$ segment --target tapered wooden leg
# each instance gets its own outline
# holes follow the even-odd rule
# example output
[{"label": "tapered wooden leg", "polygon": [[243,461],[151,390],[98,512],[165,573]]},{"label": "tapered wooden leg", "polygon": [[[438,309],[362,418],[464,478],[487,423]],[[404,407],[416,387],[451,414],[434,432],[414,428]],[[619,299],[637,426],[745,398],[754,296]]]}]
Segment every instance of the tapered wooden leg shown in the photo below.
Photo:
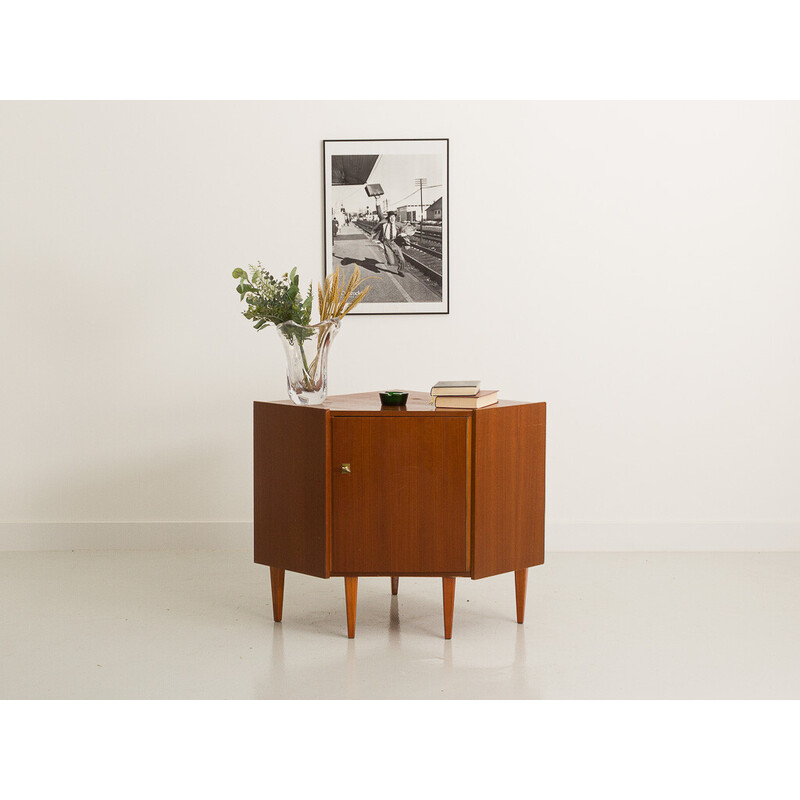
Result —
[{"label": "tapered wooden leg", "polygon": [[271,588],[273,608],[273,617],[275,622],[280,622],[282,618],[285,570],[274,567],[270,567],[270,572]]},{"label": "tapered wooden leg", "polygon": [[452,629],[454,609],[455,577],[443,577],[443,597],[444,619],[444,639],[450,639],[452,635]]},{"label": "tapered wooden leg", "polygon": [[358,577],[344,577],[345,585],[346,606],[347,620],[348,638],[354,638],[355,634]]},{"label": "tapered wooden leg", "polygon": [[391,576],[391,587],[392,595],[398,595],[399,578],[398,576]]},{"label": "tapered wooden leg", "polygon": [[517,622],[521,625],[524,621],[526,596],[527,576],[527,568],[515,571],[516,604]]}]

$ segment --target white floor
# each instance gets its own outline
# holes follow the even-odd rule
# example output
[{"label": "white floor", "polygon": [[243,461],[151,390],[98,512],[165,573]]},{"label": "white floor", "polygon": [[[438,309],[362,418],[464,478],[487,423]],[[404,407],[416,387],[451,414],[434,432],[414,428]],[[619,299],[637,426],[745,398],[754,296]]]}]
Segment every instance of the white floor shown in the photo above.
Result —
[{"label": "white floor", "polygon": [[0,699],[403,699],[800,699],[800,553],[552,553],[544,565],[529,570],[526,623],[516,624],[512,574],[481,580],[457,579],[453,640],[443,640],[440,579],[401,578],[399,597],[391,597],[389,578],[362,578],[359,582],[357,638],[347,640],[343,579],[321,580],[287,572],[283,623],[272,623],[268,568],[254,564],[248,551],[80,551],[0,553]]}]

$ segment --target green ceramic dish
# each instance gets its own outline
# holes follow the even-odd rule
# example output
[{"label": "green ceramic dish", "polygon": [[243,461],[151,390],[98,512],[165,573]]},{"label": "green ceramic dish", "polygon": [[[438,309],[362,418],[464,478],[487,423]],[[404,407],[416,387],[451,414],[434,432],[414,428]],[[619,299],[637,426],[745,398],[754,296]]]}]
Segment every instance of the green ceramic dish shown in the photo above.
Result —
[{"label": "green ceramic dish", "polygon": [[408,392],[394,391],[379,392],[382,405],[391,406],[401,406],[406,404],[408,397]]}]

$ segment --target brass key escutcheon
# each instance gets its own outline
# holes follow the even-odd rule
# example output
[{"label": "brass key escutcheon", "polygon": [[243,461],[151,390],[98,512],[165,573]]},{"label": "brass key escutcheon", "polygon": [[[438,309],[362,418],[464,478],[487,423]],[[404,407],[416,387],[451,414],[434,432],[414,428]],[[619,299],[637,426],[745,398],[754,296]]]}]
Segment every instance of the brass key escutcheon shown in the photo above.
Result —
[{"label": "brass key escutcheon", "polygon": [[346,474],[351,474],[351,468],[350,463],[342,463],[341,468],[341,473]]}]

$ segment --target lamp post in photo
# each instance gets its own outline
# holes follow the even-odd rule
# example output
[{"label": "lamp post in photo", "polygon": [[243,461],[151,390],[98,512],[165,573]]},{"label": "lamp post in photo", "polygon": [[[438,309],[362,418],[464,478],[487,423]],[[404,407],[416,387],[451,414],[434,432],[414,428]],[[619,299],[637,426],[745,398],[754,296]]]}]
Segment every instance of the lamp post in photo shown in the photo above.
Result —
[{"label": "lamp post in photo", "polygon": [[424,210],[423,209],[423,187],[427,185],[427,178],[415,178],[415,185],[419,186],[420,194],[420,212],[419,221],[420,231],[422,226]]}]

